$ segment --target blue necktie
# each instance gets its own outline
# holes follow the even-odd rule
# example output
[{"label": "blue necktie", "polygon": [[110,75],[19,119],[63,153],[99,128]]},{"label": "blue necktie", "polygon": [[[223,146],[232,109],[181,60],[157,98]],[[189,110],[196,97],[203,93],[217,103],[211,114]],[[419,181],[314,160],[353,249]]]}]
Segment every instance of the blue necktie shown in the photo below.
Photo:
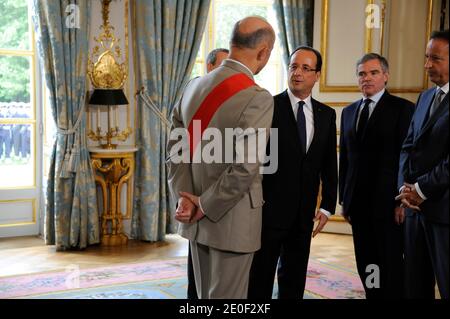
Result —
[{"label": "blue necktie", "polygon": [[357,130],[357,136],[359,141],[361,141],[369,118],[369,105],[372,101],[371,99],[367,99],[364,101],[364,105],[360,115]]},{"label": "blue necktie", "polygon": [[306,154],[306,124],[305,115],[303,109],[304,104],[305,106],[305,101],[299,101],[298,103],[297,118],[297,127],[299,134],[300,141],[301,145],[301,149],[304,154]]}]

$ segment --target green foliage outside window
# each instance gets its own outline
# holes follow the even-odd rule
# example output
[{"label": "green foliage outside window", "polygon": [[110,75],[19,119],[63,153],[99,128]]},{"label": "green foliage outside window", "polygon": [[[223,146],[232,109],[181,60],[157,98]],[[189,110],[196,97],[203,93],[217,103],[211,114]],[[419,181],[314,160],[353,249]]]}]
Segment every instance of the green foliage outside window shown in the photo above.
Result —
[{"label": "green foliage outside window", "polygon": [[229,48],[229,41],[231,36],[232,30],[236,22],[244,17],[256,15],[267,19],[267,7],[263,6],[251,5],[233,4],[221,3],[216,4],[215,25],[215,48],[222,47]]},{"label": "green foliage outside window", "polygon": [[[256,4],[251,2],[239,1],[232,2],[228,1],[215,0],[213,6],[214,10],[212,23],[214,35],[214,42],[209,44],[210,48],[229,48],[229,43],[231,36],[232,30],[236,22],[247,16],[259,16],[268,20],[275,27],[274,21],[270,21],[271,1],[263,2]],[[274,66],[270,66],[270,62],[261,73],[255,76],[256,82],[266,88],[273,93],[279,93],[277,90],[277,84],[274,78],[274,74],[281,71]],[[197,56],[197,61],[194,66],[191,76],[194,77],[203,75],[205,72],[205,64],[202,50],[200,50]],[[208,27],[207,25],[205,36],[202,47],[206,44],[205,39],[208,35]],[[275,49],[271,55],[277,54]],[[209,51],[207,47],[206,51]]]},{"label": "green foliage outside window", "polygon": [[28,1],[24,0],[0,0],[0,12],[3,12],[0,16],[0,102],[30,102],[30,58],[28,57],[5,55],[1,50],[30,50],[30,42],[28,12]]}]

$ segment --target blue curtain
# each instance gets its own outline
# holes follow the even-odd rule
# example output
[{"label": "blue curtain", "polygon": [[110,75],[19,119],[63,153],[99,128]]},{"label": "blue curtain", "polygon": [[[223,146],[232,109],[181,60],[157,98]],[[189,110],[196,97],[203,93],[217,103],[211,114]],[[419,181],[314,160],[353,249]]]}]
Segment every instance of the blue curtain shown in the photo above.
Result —
[{"label": "blue curtain", "polygon": [[95,184],[91,168],[86,138],[86,116],[85,107],[90,8],[91,0],[79,0],[75,1],[63,0],[33,0],[33,17],[37,38],[39,56],[44,72],[46,83],[49,90],[50,105],[57,130],[56,138],[53,148],[49,177],[47,184],[47,201],[44,216],[44,236],[47,244],[55,244],[58,251],[73,248],[81,249],[91,244],[99,243],[99,220],[98,216]]},{"label": "blue curtain", "polygon": [[[133,28],[135,38],[136,80],[138,88],[144,87],[151,100],[164,115],[168,117],[190,76],[198,51],[206,23],[210,0],[156,0],[152,1],[136,0],[131,3],[135,18],[135,24]],[[139,148],[136,158],[136,163],[133,216],[131,226],[131,237],[147,241],[155,241],[164,240],[165,234],[175,232],[175,224],[170,213],[174,209],[168,193],[165,161],[166,155],[165,150],[168,131],[158,118],[142,101],[138,99],[136,142]]]},{"label": "blue curtain", "polygon": [[276,12],[279,30],[279,37],[282,48],[284,61],[288,66],[290,53],[297,47],[301,45],[307,45],[312,46],[313,40],[313,28],[314,6],[314,0],[274,0],[274,8]]}]

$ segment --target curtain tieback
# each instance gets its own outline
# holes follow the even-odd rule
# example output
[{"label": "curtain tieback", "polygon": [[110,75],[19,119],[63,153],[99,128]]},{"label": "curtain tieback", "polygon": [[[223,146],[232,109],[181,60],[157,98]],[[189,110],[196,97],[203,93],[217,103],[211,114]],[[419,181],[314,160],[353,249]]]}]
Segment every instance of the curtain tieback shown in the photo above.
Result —
[{"label": "curtain tieback", "polygon": [[[80,138],[78,133],[75,137],[75,142],[70,146],[66,147],[64,158],[61,165],[60,178],[71,178],[77,169],[80,157]],[[69,124],[69,129],[62,129],[57,126],[57,133],[66,136],[67,143],[70,139],[69,135],[74,135],[78,131],[84,111],[84,107],[81,107],[78,114],[76,122],[73,126]],[[84,101],[84,99],[81,100]]]},{"label": "curtain tieback", "polygon": [[171,124],[169,120],[167,118],[152,101],[145,90],[143,86],[142,88],[135,94],[140,96],[146,106],[156,114],[164,125],[168,128],[170,128]]}]

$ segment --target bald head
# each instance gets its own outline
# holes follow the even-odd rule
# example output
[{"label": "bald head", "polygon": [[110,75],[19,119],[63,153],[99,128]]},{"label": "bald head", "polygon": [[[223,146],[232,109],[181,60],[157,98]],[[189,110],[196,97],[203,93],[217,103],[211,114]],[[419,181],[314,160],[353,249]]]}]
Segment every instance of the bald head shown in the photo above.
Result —
[{"label": "bald head", "polygon": [[272,47],[275,40],[275,35],[274,31],[272,27],[266,20],[261,17],[251,16],[252,17],[247,17],[237,22],[234,26],[231,39],[230,46],[239,48],[244,49],[244,48],[255,49],[259,45],[263,43],[267,44]]},{"label": "bald head", "polygon": [[229,57],[242,63],[248,67],[254,74],[258,74],[264,67],[268,61],[275,41],[275,33],[272,27],[263,17],[251,16],[238,21],[234,26],[230,43],[230,53]]}]

